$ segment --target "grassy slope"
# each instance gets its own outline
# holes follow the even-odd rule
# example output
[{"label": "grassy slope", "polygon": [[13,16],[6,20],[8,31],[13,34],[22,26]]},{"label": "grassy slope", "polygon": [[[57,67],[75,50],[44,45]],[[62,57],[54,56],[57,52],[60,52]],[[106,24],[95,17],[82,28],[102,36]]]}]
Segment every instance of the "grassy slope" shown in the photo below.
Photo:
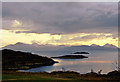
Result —
[{"label": "grassy slope", "polygon": [[93,76],[94,75],[90,76],[85,77],[80,75],[82,74],[78,74],[68,73],[70,74],[66,73],[61,73],[63,74],[59,73],[54,74],[52,73],[45,73],[47,72],[41,73],[37,73],[39,72],[35,73],[21,72],[9,71],[5,71],[4,73],[3,71],[3,76],[2,78],[3,82],[120,82],[117,80],[118,81],[114,80],[113,81],[109,78],[103,77],[95,77]]},{"label": "grassy slope", "polygon": [[91,81],[84,80],[78,79],[74,79],[76,78],[70,77],[68,79],[68,74],[66,75],[65,73],[63,76],[59,74],[55,74],[43,73],[31,73],[17,72],[11,71],[13,72],[6,71],[8,72],[4,72],[3,75],[2,79],[3,81],[4,82],[24,82],[22,81],[27,82],[43,82],[41,81],[50,82],[58,82],[56,81],[61,82],[93,82]]},{"label": "grassy slope", "polygon": [[48,76],[47,77],[37,76],[27,76],[15,75],[17,76],[11,75],[3,75],[3,82],[10,82],[8,81],[15,82],[24,82],[22,81],[29,82],[37,82],[41,80],[42,82],[42,80],[46,82],[54,82],[58,81],[63,82],[91,82],[93,81],[82,80],[70,79],[64,78],[60,78]]}]

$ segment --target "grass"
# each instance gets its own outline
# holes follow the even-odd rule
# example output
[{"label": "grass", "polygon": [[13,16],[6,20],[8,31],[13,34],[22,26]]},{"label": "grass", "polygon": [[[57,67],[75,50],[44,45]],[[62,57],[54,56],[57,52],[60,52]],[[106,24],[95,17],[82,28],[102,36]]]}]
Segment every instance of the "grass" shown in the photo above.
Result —
[{"label": "grass", "polygon": [[25,72],[9,71],[3,71],[2,82],[120,82],[117,80],[113,80],[108,77],[104,76],[97,76],[97,77],[92,74],[76,74],[72,72],[73,73],[69,72],[64,72],[66,73],[62,72],[64,73],[58,72],[49,73],[45,72],[44,73],[38,72],[35,73]]},{"label": "grass", "polygon": [[91,82],[93,81],[89,81],[85,80],[87,81],[83,80],[77,80],[73,79],[61,78],[54,78],[50,76],[45,77],[43,76],[44,77],[38,76],[34,76],[30,75],[32,76],[28,76],[18,75],[19,76],[11,75],[3,75],[3,81],[1,82],[41,82],[39,81],[43,82],[41,81],[50,82]]},{"label": "grass", "polygon": [[71,78],[64,77],[62,76],[63,77],[56,75],[55,75],[44,73],[31,73],[33,74],[29,73],[19,73],[15,72],[17,73],[13,72],[8,73],[6,74],[7,73],[3,74],[2,78],[2,82],[43,82],[41,81],[48,82],[93,82],[91,81],[83,80]]}]

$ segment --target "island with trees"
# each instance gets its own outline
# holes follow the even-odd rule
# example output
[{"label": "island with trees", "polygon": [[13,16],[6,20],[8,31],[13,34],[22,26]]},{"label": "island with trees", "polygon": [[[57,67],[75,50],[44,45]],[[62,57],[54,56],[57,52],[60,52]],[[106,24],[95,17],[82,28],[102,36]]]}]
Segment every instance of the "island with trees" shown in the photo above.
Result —
[{"label": "island with trees", "polygon": [[70,53],[73,54],[90,54],[87,52],[72,52],[74,53]]},{"label": "island with trees", "polygon": [[67,59],[78,59],[89,58],[86,56],[80,54],[90,54],[87,52],[74,52],[69,55],[65,55],[56,57],[52,57],[50,58],[54,58]]},{"label": "island with trees", "polygon": [[55,58],[68,59],[78,59],[89,58],[87,56],[79,55],[64,55],[64,56],[52,57],[50,58]]},{"label": "island with trees", "polygon": [[16,51],[8,49],[5,49],[0,51],[2,54],[2,60],[3,58],[2,63],[2,70],[20,70],[34,68],[42,66],[47,66],[55,64],[53,63],[57,63],[57,62],[50,58],[41,56],[27,52]]}]

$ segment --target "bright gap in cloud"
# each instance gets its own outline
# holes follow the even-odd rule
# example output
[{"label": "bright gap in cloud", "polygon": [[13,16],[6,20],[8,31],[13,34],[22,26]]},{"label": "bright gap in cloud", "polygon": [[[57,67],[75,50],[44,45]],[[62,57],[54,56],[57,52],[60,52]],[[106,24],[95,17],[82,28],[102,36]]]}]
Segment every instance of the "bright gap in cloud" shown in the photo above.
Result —
[{"label": "bright gap in cloud", "polygon": [[64,45],[68,46],[77,45],[90,45],[94,44],[102,46],[108,43],[108,44],[112,44],[116,46],[118,46],[118,37],[114,37],[111,33],[82,33],[66,34],[55,34],[53,35],[49,33],[43,33],[39,34],[35,33],[16,33],[15,31],[7,30],[0,30],[0,31],[2,35],[2,43],[1,47],[3,47],[10,44],[15,44],[19,42],[25,43],[27,44],[31,44],[36,43],[40,45],[44,45],[48,44],[57,45],[55,46],[60,45]]}]

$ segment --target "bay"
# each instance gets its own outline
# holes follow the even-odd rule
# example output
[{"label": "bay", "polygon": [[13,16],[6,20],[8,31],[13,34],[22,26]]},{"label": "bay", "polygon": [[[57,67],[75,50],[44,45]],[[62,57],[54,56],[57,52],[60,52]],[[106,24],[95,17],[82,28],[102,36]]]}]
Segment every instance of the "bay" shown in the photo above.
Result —
[{"label": "bay", "polygon": [[[115,64],[118,59],[118,51],[116,50],[110,51],[100,50],[96,50],[98,51],[92,50],[94,51],[86,51],[90,53],[90,54],[85,55],[89,57],[88,58],[82,59],[52,59],[59,62],[60,63],[57,63],[53,64],[55,65],[50,66],[46,66],[35,68],[34,68],[27,70],[20,70],[18,71],[31,72],[42,72],[40,71],[44,72],[44,71],[48,72],[57,71],[61,71],[63,67],[65,70],[66,71],[70,70],[71,71],[75,71],[81,73],[87,73],[91,71],[92,68],[94,72],[99,72],[97,71],[102,70],[102,73],[107,73],[116,69],[115,66],[117,64]],[[71,51],[40,51],[42,52],[37,51],[32,53],[36,53],[41,55],[39,56],[45,56],[50,57],[55,56],[59,56],[67,54],[72,53]]]}]

